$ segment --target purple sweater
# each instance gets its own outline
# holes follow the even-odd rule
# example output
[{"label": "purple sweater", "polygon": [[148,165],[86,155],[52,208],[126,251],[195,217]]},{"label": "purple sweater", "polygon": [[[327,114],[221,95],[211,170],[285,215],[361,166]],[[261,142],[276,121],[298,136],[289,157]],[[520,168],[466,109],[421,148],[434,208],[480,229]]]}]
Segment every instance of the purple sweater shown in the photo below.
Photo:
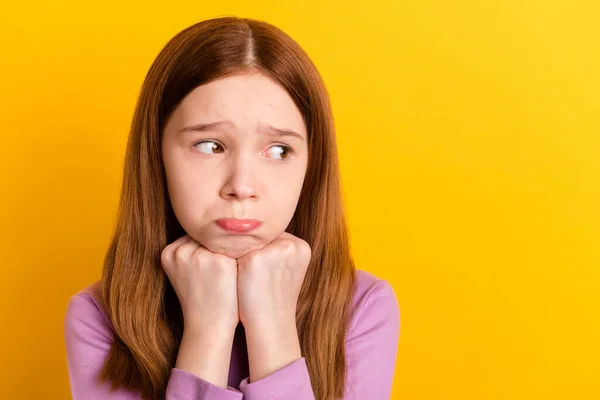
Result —
[{"label": "purple sweater", "polygon": [[[381,400],[390,398],[399,338],[400,316],[398,303],[392,286],[387,282],[365,271],[357,270],[357,286],[354,295],[354,303],[357,307],[350,324],[346,342],[347,371],[345,400]],[[111,395],[109,383],[99,384],[95,381],[108,354],[113,336],[111,325],[98,302],[100,282],[98,281],[76,293],[69,299],[64,320],[65,340],[71,392],[74,400],[110,399],[129,400],[141,399],[139,392],[132,392],[119,389]],[[189,400],[193,399],[212,400],[302,400],[315,399],[305,358],[300,358],[258,381],[250,382],[245,338],[243,326],[239,324],[234,337],[227,390],[204,380],[200,377],[177,368],[172,368],[166,392],[166,400]]]}]

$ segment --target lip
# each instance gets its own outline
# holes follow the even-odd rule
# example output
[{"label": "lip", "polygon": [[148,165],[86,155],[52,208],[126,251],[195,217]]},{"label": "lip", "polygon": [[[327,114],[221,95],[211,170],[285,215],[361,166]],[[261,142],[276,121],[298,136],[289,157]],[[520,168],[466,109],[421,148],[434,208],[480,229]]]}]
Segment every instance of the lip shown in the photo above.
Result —
[{"label": "lip", "polygon": [[262,224],[260,221],[252,219],[240,219],[224,218],[216,221],[219,226],[225,230],[232,233],[246,233],[251,231],[257,228]]}]

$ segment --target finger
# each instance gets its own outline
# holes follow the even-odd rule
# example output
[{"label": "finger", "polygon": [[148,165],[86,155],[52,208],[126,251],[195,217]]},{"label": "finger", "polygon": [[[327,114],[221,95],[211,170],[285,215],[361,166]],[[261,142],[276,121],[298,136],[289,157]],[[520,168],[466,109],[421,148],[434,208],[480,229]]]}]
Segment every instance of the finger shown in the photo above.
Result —
[{"label": "finger", "polygon": [[189,234],[186,234],[182,236],[170,243],[167,247],[169,247],[172,249],[176,248],[185,243],[192,239],[191,238]]},{"label": "finger", "polygon": [[291,240],[295,242],[299,238],[292,234],[288,232],[284,231],[277,239],[284,240]]},{"label": "finger", "polygon": [[177,260],[187,261],[190,260],[192,254],[198,249],[202,246],[198,242],[194,240],[190,237],[190,240],[187,241],[174,250],[173,255],[174,259]]},{"label": "finger", "polygon": [[193,239],[187,234],[182,236],[165,247],[161,256],[163,263],[171,265],[174,260],[174,254],[177,249],[181,246],[187,243]]}]

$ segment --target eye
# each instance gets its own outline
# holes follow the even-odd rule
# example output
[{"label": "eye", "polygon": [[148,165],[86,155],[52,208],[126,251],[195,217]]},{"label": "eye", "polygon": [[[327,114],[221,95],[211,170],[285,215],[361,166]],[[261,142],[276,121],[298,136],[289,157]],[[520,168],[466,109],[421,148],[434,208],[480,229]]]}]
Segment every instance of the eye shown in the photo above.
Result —
[{"label": "eye", "polygon": [[[292,152],[292,150],[290,147],[283,145],[276,145],[272,147],[267,151],[267,152],[277,156],[277,155],[281,156],[281,160],[289,158],[289,156]],[[279,150],[271,151],[274,149],[281,149]]]},{"label": "eye", "polygon": [[207,154],[217,154],[212,152],[212,151],[220,148],[221,150],[216,152],[218,153],[222,153],[223,149],[221,145],[214,141],[203,141],[196,143],[193,147],[200,149],[200,152]]}]

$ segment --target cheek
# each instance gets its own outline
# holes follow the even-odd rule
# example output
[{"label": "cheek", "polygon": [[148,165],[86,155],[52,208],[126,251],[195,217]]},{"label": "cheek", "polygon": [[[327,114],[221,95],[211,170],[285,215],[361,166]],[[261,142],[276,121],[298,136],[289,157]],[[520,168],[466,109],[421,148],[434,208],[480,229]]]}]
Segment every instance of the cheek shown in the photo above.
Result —
[{"label": "cheek", "polygon": [[279,179],[272,185],[271,190],[272,195],[271,198],[274,203],[273,205],[273,209],[277,209],[286,214],[292,215],[297,205],[302,186],[301,176],[291,177],[288,176],[284,179]]},{"label": "cheek", "polygon": [[202,219],[209,204],[206,197],[209,190],[205,182],[196,182],[190,175],[181,174],[179,175],[174,175],[172,180],[168,181],[169,196],[175,213],[180,222],[189,221],[194,223],[198,222]]}]

